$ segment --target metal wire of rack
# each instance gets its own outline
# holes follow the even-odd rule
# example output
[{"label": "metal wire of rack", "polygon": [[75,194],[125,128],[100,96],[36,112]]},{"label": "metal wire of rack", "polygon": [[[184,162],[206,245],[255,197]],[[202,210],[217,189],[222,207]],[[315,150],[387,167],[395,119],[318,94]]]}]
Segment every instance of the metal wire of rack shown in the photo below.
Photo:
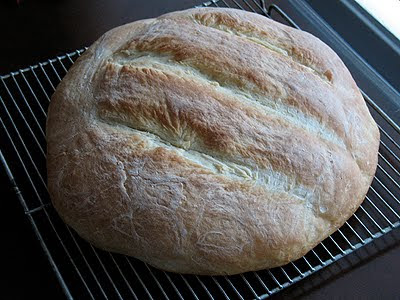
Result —
[{"label": "metal wire of rack", "polygon": [[[46,112],[52,93],[69,68],[85,49],[82,49],[0,77],[0,131],[2,143],[0,153],[0,158],[18,198],[31,224],[67,297],[72,300],[75,294],[86,298],[131,298],[138,299],[144,296],[151,299],[168,298],[215,298],[264,299],[325,267],[395,228],[400,226],[400,146],[396,141],[400,140],[400,127],[380,108],[379,104],[363,93],[366,102],[381,131],[381,140],[377,173],[364,202],[355,214],[337,231],[300,259],[282,267],[232,276],[200,276],[175,274],[157,270],[135,259],[99,250],[83,240],[60,220],[49,200],[46,184],[46,150],[45,134]],[[245,0],[212,0],[201,6],[228,7],[244,9],[265,15],[269,17],[279,16],[279,20],[293,26],[298,27],[278,6],[272,5],[266,8],[263,1]]]}]

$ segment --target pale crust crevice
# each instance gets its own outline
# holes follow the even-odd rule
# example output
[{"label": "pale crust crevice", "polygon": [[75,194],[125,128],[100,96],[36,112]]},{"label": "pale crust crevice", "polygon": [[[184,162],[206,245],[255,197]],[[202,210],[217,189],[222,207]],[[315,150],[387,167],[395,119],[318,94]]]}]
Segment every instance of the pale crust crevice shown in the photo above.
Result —
[{"label": "pale crust crevice", "polygon": [[[179,144],[173,143],[166,138],[154,131],[150,131],[134,127],[130,124],[124,124],[118,117],[114,118],[110,115],[105,115],[104,112],[99,117],[99,121],[103,122],[112,127],[120,128],[124,128],[131,134],[140,136],[143,140],[147,140],[153,148],[161,147],[179,155],[196,165],[209,171],[216,175],[228,176],[233,180],[238,180],[247,182],[252,185],[265,189],[272,188],[275,192],[287,194],[290,197],[302,202],[307,201],[306,206],[311,209],[311,203],[316,200],[310,198],[314,191],[308,186],[301,184],[301,180],[295,176],[287,174],[271,169],[254,169],[254,166],[229,160],[227,157],[216,156],[215,153],[209,153],[200,149],[192,149]],[[125,186],[127,177],[125,177],[123,185]]]},{"label": "pale crust crevice", "polygon": [[173,57],[165,54],[127,50],[123,50],[113,56],[113,63],[120,65],[121,67],[125,66],[135,68],[144,68],[151,69],[178,76],[184,76],[194,81],[211,86],[220,93],[244,103],[245,106],[254,105],[254,102],[261,106],[260,110],[267,114],[272,114],[284,119],[292,126],[296,126],[316,135],[323,140],[334,144],[343,148],[347,147],[346,142],[332,129],[321,123],[312,115],[307,115],[303,112],[294,106],[290,106],[279,99],[271,99],[255,93],[246,94],[244,90],[233,84],[229,84],[220,80],[215,76],[211,76],[198,68],[185,63],[175,61]]},{"label": "pale crust crevice", "polygon": [[208,22],[199,16],[195,15],[193,19],[195,23],[201,25],[230,34],[246,39],[251,42],[255,43],[264,47],[268,50],[278,54],[285,59],[290,59],[299,65],[303,69],[314,74],[328,84],[332,84],[333,77],[331,70],[324,71],[324,72],[315,68],[312,64],[304,62],[294,55],[292,49],[285,48],[281,45],[275,44],[271,41],[266,40],[266,38],[261,36],[257,34],[250,34],[247,32],[241,31],[234,26],[229,26],[223,23],[214,22],[214,23]]}]

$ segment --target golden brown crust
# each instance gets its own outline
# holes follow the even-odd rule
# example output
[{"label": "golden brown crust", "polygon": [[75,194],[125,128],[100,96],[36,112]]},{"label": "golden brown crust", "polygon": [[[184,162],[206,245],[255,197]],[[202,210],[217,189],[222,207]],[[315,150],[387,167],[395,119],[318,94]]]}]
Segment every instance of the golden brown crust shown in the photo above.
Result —
[{"label": "golden brown crust", "polygon": [[379,132],[348,70],[333,51],[315,37],[251,13],[236,10],[202,8],[171,13],[158,18],[135,22],[114,29],[104,35],[75,63],[58,88],[51,101],[47,126],[49,191],[54,205],[61,217],[83,237],[101,248],[133,256],[162,269],[176,272],[202,274],[232,274],[278,266],[300,257],[344,223],[362,202],[376,169]]}]

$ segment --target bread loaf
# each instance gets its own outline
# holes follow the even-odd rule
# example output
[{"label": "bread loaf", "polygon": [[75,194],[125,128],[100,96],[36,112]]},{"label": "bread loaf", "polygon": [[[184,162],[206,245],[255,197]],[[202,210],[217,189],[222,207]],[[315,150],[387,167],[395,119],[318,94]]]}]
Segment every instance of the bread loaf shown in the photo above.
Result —
[{"label": "bread loaf", "polygon": [[341,60],[328,46],[312,35],[286,26],[256,14],[232,9],[199,8],[170,13],[155,19],[142,20],[116,28],[106,33],[78,59],[58,87],[51,101],[47,120],[48,162],[48,187],[53,204],[62,219],[82,237],[99,248],[132,256],[166,271],[199,274],[233,274],[283,265],[302,256],[342,225],[355,211],[363,200],[376,170],[379,132],[351,75]]}]

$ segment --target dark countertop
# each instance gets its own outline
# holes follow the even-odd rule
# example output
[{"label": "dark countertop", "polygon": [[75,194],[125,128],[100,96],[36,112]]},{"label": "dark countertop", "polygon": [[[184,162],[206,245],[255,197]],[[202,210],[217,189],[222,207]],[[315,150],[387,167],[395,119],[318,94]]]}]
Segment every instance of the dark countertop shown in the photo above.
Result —
[{"label": "dark countertop", "polygon": [[[17,5],[15,1],[1,1],[0,6],[0,30],[2,38],[0,49],[0,74],[5,74],[61,54],[89,45],[104,32],[118,25],[138,19],[153,17],[169,11],[193,7],[201,2],[196,0],[144,1],[121,0],[115,1],[106,0],[34,1],[26,0]],[[365,298],[398,298],[400,294],[400,286],[397,279],[400,268],[400,234],[397,230],[327,268],[293,286],[293,287],[277,295],[275,299],[299,297],[305,299],[338,298],[344,299]],[[1,279],[2,295],[5,299],[48,298],[59,299],[63,294],[24,213],[13,192],[9,187],[7,179],[1,169],[2,191],[8,196],[3,198],[3,216],[1,220],[3,239],[1,262],[2,281]]]}]

